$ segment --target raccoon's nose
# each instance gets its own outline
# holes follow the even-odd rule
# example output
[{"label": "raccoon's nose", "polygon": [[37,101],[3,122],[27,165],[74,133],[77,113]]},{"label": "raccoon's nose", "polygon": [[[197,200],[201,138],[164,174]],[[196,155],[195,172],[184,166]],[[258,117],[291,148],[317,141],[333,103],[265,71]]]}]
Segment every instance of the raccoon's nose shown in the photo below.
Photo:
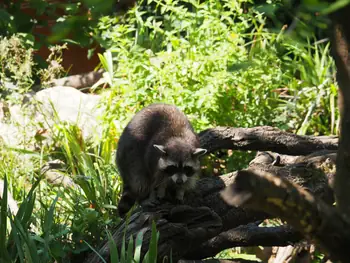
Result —
[{"label": "raccoon's nose", "polygon": [[183,182],[184,181],[180,178],[179,178],[176,180],[176,184],[182,184]]}]

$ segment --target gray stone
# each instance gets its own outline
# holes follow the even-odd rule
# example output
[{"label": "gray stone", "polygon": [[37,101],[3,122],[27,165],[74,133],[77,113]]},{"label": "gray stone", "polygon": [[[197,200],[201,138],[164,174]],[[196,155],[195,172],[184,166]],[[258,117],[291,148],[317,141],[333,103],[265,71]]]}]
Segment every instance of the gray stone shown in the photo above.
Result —
[{"label": "gray stone", "polygon": [[22,105],[8,105],[9,118],[5,118],[5,114],[0,114],[0,136],[7,145],[12,147],[20,145],[33,146],[34,142],[34,137],[39,129],[46,129],[50,130],[58,121],[75,124],[80,128],[85,139],[101,133],[101,125],[99,125],[98,118],[104,111],[103,107],[97,107],[102,96],[83,93],[71,87],[61,86],[58,86],[42,90],[34,94],[27,94]]}]

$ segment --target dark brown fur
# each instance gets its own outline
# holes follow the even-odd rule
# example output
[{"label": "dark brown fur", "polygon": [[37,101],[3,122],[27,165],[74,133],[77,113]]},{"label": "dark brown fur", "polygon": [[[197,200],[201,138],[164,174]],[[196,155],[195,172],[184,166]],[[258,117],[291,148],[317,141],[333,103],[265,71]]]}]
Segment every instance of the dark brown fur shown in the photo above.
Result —
[{"label": "dark brown fur", "polygon": [[162,181],[164,176],[158,171],[158,162],[163,154],[153,145],[163,145],[167,151],[167,156],[177,162],[183,162],[194,159],[193,153],[200,145],[198,137],[187,118],[178,108],[172,105],[164,104],[153,104],[146,107],[137,113],[128,124],[121,135],[118,145],[116,161],[123,183],[123,193],[118,206],[119,215],[122,216],[129,211],[136,201],[139,203],[146,199],[148,199],[153,189]]}]

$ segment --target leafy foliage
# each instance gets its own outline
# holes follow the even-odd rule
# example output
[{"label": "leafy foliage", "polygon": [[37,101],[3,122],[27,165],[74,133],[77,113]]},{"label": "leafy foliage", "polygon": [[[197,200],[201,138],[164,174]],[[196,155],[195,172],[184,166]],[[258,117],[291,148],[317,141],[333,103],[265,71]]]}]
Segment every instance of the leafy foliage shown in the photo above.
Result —
[{"label": "leafy foliage", "polygon": [[[0,37],[0,91],[3,98],[7,95],[11,93],[23,93],[27,91],[34,81],[32,80],[33,74],[32,69],[34,65],[33,58],[33,40],[30,36],[22,34],[18,34],[10,37],[11,38]],[[15,82],[15,85],[11,84]]]},{"label": "leafy foliage", "polygon": [[48,67],[40,69],[34,61],[33,55],[34,51],[34,40],[32,36],[33,35],[20,33],[21,34],[15,34],[10,37],[0,37],[0,98],[19,102],[15,100],[21,99],[22,95],[29,92],[35,82],[36,76],[41,79],[42,86],[46,86],[54,79],[59,77],[64,73],[64,69],[60,64],[62,61],[62,50],[66,48],[66,45],[58,46],[54,46],[50,48],[51,52],[47,59]]},{"label": "leafy foliage", "polygon": [[[127,122],[136,111],[151,103],[160,101],[175,104],[187,114],[197,131],[210,127],[224,125],[239,127],[251,127],[259,125],[271,125],[300,134],[336,134],[338,115],[335,105],[336,89],[334,63],[329,54],[328,40],[320,40],[309,34],[294,34],[279,24],[273,8],[268,12],[267,6],[282,5],[278,0],[268,4],[265,9],[249,1],[210,0],[206,1],[148,0],[122,16],[104,16],[87,26],[77,16],[79,4],[64,5],[68,14],[63,16],[57,28],[55,37],[62,41],[67,35],[66,27],[73,27],[83,35],[93,29],[93,36],[108,50],[100,55],[101,65],[106,71],[103,81],[111,86],[107,90],[95,88],[103,97],[104,112],[99,121],[103,132],[89,141],[85,140],[78,126],[61,121],[57,113],[49,132],[54,141],[50,144],[43,144],[40,135],[30,139],[36,140],[37,149],[8,149],[5,144],[0,146],[0,177],[5,179],[5,193],[9,190],[16,200],[22,200],[18,214],[13,217],[7,210],[6,194],[1,200],[0,233],[1,258],[14,262],[80,262],[85,253],[95,246],[104,238],[109,238],[111,248],[116,248],[108,232],[120,219],[115,213],[121,185],[114,163],[114,152],[119,135]],[[244,167],[254,154],[228,151],[209,156],[205,165],[209,174],[219,174]],[[10,53],[0,59],[1,72],[21,85],[26,91],[32,82],[31,71],[20,71],[21,63],[4,64]],[[135,239],[124,245],[121,253],[112,249],[112,262],[138,262],[142,236],[138,235]],[[43,178],[42,165],[57,159],[64,163],[63,168],[56,172],[69,179],[70,186],[55,186]],[[145,262],[154,262],[157,249],[157,235],[154,228],[151,246]],[[7,26],[8,33],[19,30],[17,18]],[[95,7],[93,17],[102,12],[94,1],[80,1]],[[42,1],[36,1],[38,13],[49,7]],[[30,49],[21,47],[21,56],[30,58]],[[42,76],[49,81],[54,69],[49,68]],[[28,42],[21,40],[21,45]]]},{"label": "leafy foliage", "polygon": [[[101,41],[108,49],[102,63],[107,72],[105,81],[113,86],[108,99],[115,107],[108,112],[121,128],[133,114],[147,104],[160,101],[178,105],[189,117],[197,130],[202,130],[209,127],[223,125],[239,127],[250,127],[260,125],[271,125],[301,134],[327,134],[337,132],[337,113],[335,107],[336,91],[333,60],[329,56],[329,45],[309,37],[304,41],[285,33],[284,26],[279,31],[266,27],[266,17],[258,8],[245,10],[246,1],[237,2],[212,0],[199,3],[192,1],[162,1],[152,0],[146,2],[155,9],[142,9],[142,3],[122,18],[103,17],[96,32],[100,32]],[[240,154],[233,154],[229,162],[236,164],[231,169],[245,166],[252,154],[243,154],[245,158]]]},{"label": "leafy foliage", "polygon": [[[109,65],[107,71],[113,74],[113,99],[123,104],[115,107],[133,105],[132,114],[143,106],[156,101],[163,101],[176,104],[189,115],[197,129],[203,129],[210,126],[229,125],[244,127],[259,125],[275,125],[296,131],[300,128],[293,123],[286,122],[290,117],[285,110],[289,102],[294,102],[294,118],[300,116],[295,120],[298,124],[307,113],[301,106],[307,101],[313,102],[315,97],[297,95],[307,88],[329,90],[334,81],[334,63],[329,57],[329,46],[321,42],[307,43],[297,42],[284,33],[283,28],[278,34],[263,26],[266,19],[263,14],[253,9],[244,14],[242,6],[244,2],[234,4],[230,1],[209,1],[199,4],[192,1],[180,1],[190,3],[195,10],[190,11],[177,1],[147,1],[158,5],[159,16],[153,16],[137,8],[124,17],[123,24],[119,18],[102,18],[99,27],[102,31],[101,35],[110,51],[109,59],[114,61],[114,69]],[[329,133],[328,125],[318,129],[313,125],[302,133]],[[325,102],[319,102],[314,108],[323,108],[321,103],[332,104],[326,95]],[[287,96],[280,96],[282,88]]]},{"label": "leafy foliage", "polygon": [[110,13],[116,1],[110,0],[100,1],[90,0],[54,1],[36,0],[20,1],[11,1],[5,0],[0,3],[0,35],[9,36],[20,32],[33,35],[35,27],[47,27],[49,22],[47,17],[57,21],[53,28],[53,33],[49,39],[39,36],[39,40],[36,44],[38,49],[42,45],[46,45],[50,43],[55,43],[63,41],[67,41],[84,46],[91,44],[91,37],[89,37],[89,30],[98,20],[98,16],[102,13]]}]

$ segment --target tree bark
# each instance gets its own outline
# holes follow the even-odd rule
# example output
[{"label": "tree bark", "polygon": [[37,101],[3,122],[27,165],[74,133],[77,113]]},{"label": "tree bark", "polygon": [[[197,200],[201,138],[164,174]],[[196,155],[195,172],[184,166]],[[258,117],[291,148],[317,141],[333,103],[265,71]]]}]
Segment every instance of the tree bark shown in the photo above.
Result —
[{"label": "tree bark", "polygon": [[179,260],[178,263],[259,263],[260,261],[249,260],[243,259],[239,259],[235,258],[237,259],[216,259],[198,260]]},{"label": "tree bark", "polygon": [[[150,222],[155,219],[157,229],[160,233],[160,237],[158,249],[158,257],[160,261],[172,251],[172,258],[174,262],[191,254],[191,258],[202,259],[204,255],[200,248],[207,241],[227,231],[243,231],[234,228],[271,217],[268,213],[234,207],[226,203],[219,193],[226,187],[235,183],[238,171],[218,177],[209,177],[201,179],[198,183],[197,190],[188,194],[184,205],[176,206],[167,202],[155,208],[140,208],[132,214],[128,226],[123,221],[112,235],[119,249],[121,246],[125,230],[127,240],[131,235],[135,237],[139,231],[144,233],[142,253],[145,253],[149,245],[151,229]],[[275,166],[280,164],[276,163],[273,158],[261,162],[256,160],[251,162],[249,169],[253,171],[269,171],[301,185],[310,191],[316,194],[328,202],[334,202],[328,182],[329,178],[333,178],[336,170],[328,168],[335,165],[334,158],[330,158],[331,154],[324,156],[324,151],[319,154],[312,154],[309,158],[304,156],[302,162],[283,166]],[[106,241],[98,252],[109,263],[109,247]],[[321,149],[327,148],[322,140],[311,139],[314,143],[308,145],[315,148],[315,144],[319,145]],[[98,256],[93,254],[84,262],[101,262]],[[217,251],[225,249],[225,244],[222,248],[217,247],[210,253],[213,257]],[[280,147],[281,151],[298,153],[291,145],[291,151],[286,151],[287,147]],[[295,143],[299,144],[298,140],[305,142],[306,138],[297,137]],[[248,232],[245,236],[251,240],[257,240],[259,237],[249,237]],[[302,152],[307,152],[305,146],[300,148]],[[288,143],[282,136],[279,141]],[[282,243],[277,238],[275,244]],[[211,145],[208,140],[205,145]],[[198,255],[192,252],[198,250]],[[242,241],[247,244],[250,240]],[[337,145],[333,143],[331,148]]]},{"label": "tree bark", "polygon": [[330,17],[332,21],[331,36],[332,51],[337,67],[337,79],[339,86],[339,98],[338,102],[341,118],[339,146],[336,161],[336,173],[334,186],[337,204],[336,208],[328,205],[318,198],[286,179],[267,172],[239,171],[235,182],[223,192],[223,196],[227,202],[236,206],[240,206],[266,212],[284,219],[298,230],[321,245],[327,252],[333,260],[339,260],[343,262],[349,262],[349,254],[347,250],[350,245],[350,134],[350,33],[349,21],[350,4],[334,12]]},{"label": "tree bark", "polygon": [[185,259],[196,259],[209,257],[215,255],[224,249],[235,247],[265,246],[287,246],[300,241],[303,237],[300,233],[287,226],[267,227],[260,227],[253,223],[243,225],[238,227],[221,233],[215,237],[205,242],[195,249],[185,255]]},{"label": "tree bark", "polygon": [[338,99],[338,105],[340,112],[340,137],[337,162],[337,175],[335,178],[335,194],[337,203],[337,207],[347,218],[350,222],[350,139],[350,59],[349,53],[350,51],[350,24],[349,20],[350,8],[350,4],[330,15],[332,21],[331,38],[332,51],[337,69],[337,81],[339,86]]},{"label": "tree bark", "polygon": [[283,177],[278,177],[268,172],[246,171],[240,171],[237,176],[235,183],[226,188],[222,194],[223,198],[232,205],[237,206],[242,206],[253,209],[257,211],[263,211],[275,216],[279,217],[284,220],[311,239],[315,239],[328,253],[334,260],[340,260],[343,262],[348,262],[349,258],[348,248],[350,244],[350,224],[339,214],[335,208],[328,205],[318,198],[314,196],[304,189]]},{"label": "tree bark", "polygon": [[92,86],[96,83],[102,78],[103,74],[103,69],[102,71],[101,69],[97,71],[93,71],[86,73],[76,75],[72,75],[67,77],[65,77],[58,79],[53,80],[50,84],[51,88],[53,86],[67,86],[75,88],[79,90],[89,89]]},{"label": "tree bark", "polygon": [[199,133],[200,139],[202,146],[210,152],[221,149],[244,150],[267,151],[277,152],[281,154],[298,155],[305,155],[322,150],[337,150],[338,146],[338,140],[336,136],[322,136],[318,137],[310,136],[302,136],[282,131],[280,129],[268,126],[258,126],[260,127],[248,128],[218,127],[205,130]]}]

